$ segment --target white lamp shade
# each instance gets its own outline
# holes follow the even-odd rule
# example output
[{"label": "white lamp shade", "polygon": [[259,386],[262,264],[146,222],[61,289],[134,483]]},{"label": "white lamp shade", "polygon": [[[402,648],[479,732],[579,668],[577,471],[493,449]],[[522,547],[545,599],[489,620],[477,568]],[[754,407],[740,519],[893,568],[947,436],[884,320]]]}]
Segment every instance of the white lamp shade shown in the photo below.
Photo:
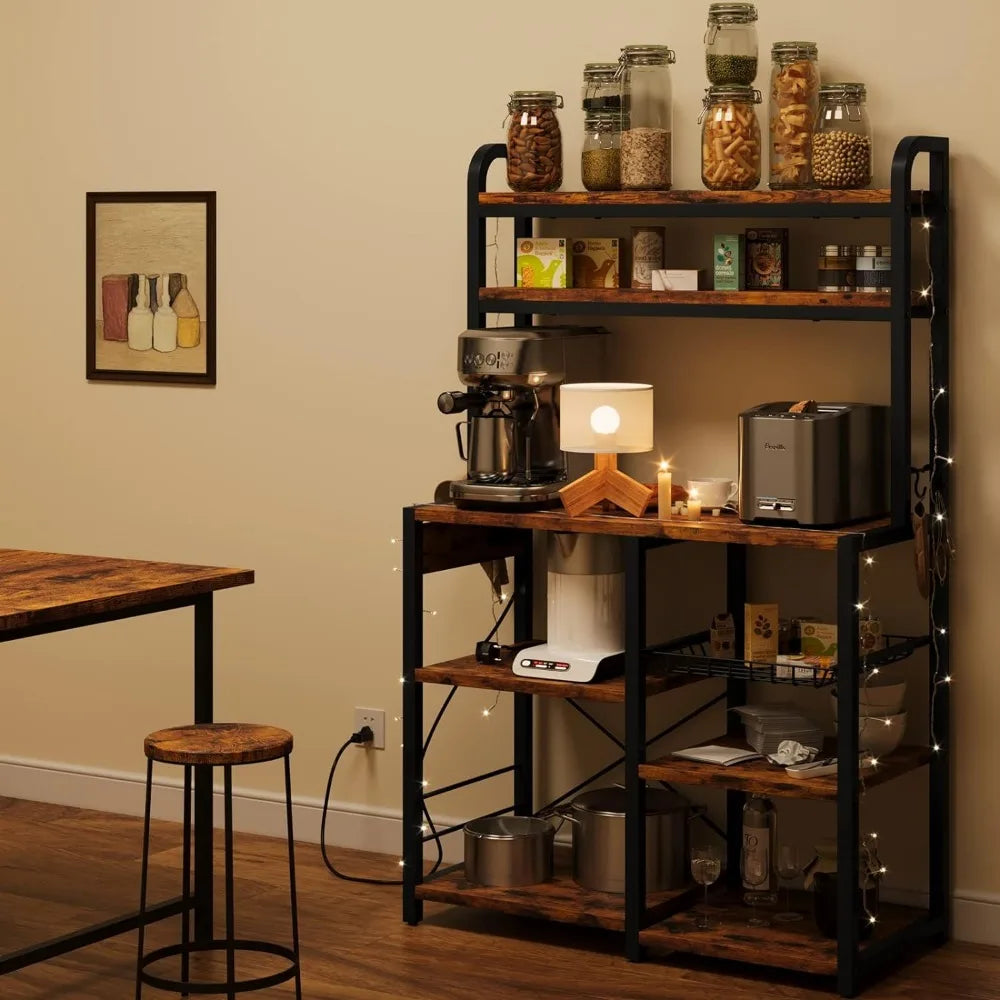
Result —
[{"label": "white lamp shade", "polygon": [[650,451],[653,446],[653,390],[651,385],[640,383],[568,383],[560,386],[560,446],[563,451],[589,454],[638,453]]}]

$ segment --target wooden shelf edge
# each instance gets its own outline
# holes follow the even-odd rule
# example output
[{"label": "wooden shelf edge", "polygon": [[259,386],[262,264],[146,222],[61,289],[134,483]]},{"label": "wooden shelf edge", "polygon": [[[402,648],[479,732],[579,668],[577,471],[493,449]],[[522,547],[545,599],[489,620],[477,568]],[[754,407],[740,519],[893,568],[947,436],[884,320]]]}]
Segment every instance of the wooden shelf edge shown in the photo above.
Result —
[{"label": "wooden shelf edge", "polygon": [[506,286],[487,286],[479,289],[480,300],[519,300],[558,303],[595,303],[660,305],[737,306],[777,306],[781,307],[887,309],[890,305],[890,293],[834,292],[822,292],[814,290],[762,290],[722,291],[708,290],[686,291],[657,291],[629,288],[540,288]]},{"label": "wooden shelf edge", "polygon": [[[479,205],[526,205],[611,207],[616,206],[634,206],[665,207],[683,205],[781,206],[794,205],[822,207],[832,205],[891,205],[891,190],[886,188],[841,190],[813,189],[797,191],[790,190],[712,191],[704,189],[674,189],[658,191],[618,191],[600,192],[578,191],[532,192],[497,191],[480,193]],[[915,200],[920,193],[914,192]]]}]

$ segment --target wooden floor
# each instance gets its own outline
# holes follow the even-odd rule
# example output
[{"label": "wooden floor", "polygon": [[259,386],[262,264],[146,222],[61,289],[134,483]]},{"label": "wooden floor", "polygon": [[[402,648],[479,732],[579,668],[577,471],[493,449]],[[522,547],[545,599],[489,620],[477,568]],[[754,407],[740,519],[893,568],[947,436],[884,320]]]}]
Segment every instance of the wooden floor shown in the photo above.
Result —
[{"label": "wooden floor", "polygon": [[[297,853],[305,996],[311,1000],[464,1000],[474,998],[661,1000],[725,997],[729,1000],[794,999],[832,995],[809,980],[766,977],[745,968],[688,957],[630,965],[620,956],[621,937],[611,932],[565,927],[428,903],[425,923],[413,929],[400,923],[399,889],[348,884],[327,874],[315,845],[299,845]],[[136,819],[0,798],[0,950],[8,951],[136,907],[141,823]],[[0,993],[4,1000],[113,1000],[132,996],[136,935],[130,934],[3,978]],[[927,955],[866,993],[865,997],[913,1000],[1000,1000],[1000,949],[954,943]],[[288,913],[284,843],[259,837],[237,836],[237,933],[279,940],[286,938]],[[175,895],[179,882],[179,828],[158,822],[152,836],[151,899]],[[353,873],[396,877],[394,859],[338,851],[334,860]],[[151,947],[176,939],[178,920],[158,923],[150,932]],[[292,996],[293,988],[287,984],[255,996]],[[217,973],[208,963],[192,965],[196,976]],[[266,967],[247,964],[237,968],[243,975]],[[147,987],[144,997],[167,996]]]}]

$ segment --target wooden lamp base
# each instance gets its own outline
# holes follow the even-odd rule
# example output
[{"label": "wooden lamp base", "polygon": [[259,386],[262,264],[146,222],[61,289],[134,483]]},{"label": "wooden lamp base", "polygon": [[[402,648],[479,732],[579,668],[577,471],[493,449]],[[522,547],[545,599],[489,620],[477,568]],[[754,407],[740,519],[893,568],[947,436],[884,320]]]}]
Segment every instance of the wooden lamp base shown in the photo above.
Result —
[{"label": "wooden lamp base", "polygon": [[654,494],[653,490],[617,469],[617,454],[595,454],[595,469],[559,490],[564,509],[572,516],[578,516],[599,502],[607,500],[636,517],[643,515]]}]

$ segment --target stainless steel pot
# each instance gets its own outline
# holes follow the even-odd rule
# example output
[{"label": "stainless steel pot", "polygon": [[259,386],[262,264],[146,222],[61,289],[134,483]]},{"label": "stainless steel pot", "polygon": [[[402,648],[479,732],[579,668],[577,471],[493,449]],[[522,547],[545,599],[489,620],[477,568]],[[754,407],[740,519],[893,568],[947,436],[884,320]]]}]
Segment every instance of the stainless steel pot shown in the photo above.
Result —
[{"label": "stainless steel pot", "polygon": [[[586,792],[576,798],[570,807],[559,810],[559,815],[571,821],[573,829],[573,878],[583,888],[612,893],[625,893],[625,788],[607,787]],[[703,810],[690,804],[682,797],[666,790],[652,788],[646,790],[646,883],[648,893],[680,888],[688,883],[689,845],[689,820]]]},{"label": "stainless steel pot", "polygon": [[555,827],[548,819],[517,816],[477,818],[464,826],[464,864],[466,880],[476,884],[488,886],[509,887],[537,884],[551,879],[553,867],[553,846]]}]

